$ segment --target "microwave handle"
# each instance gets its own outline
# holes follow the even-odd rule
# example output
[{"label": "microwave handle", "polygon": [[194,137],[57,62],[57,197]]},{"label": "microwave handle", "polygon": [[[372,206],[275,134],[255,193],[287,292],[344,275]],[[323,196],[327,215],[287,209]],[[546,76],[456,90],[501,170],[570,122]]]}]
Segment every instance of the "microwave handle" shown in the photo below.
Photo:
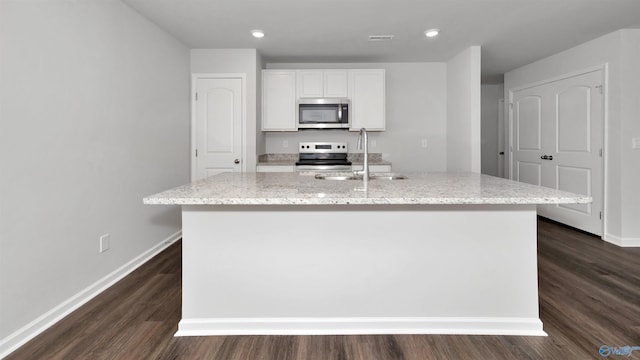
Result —
[{"label": "microwave handle", "polygon": [[338,121],[341,122],[342,120],[342,104],[338,104]]}]

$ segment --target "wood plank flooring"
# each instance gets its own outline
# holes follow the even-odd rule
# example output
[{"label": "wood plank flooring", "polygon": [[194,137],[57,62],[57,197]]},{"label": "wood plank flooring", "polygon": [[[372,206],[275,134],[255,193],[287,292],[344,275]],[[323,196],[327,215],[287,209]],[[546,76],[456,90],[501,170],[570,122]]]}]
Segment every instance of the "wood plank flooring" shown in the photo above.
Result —
[{"label": "wood plank flooring", "polygon": [[[421,335],[341,336],[275,336],[173,337],[180,317],[181,297],[181,246],[178,242],[106,291],[10,355],[7,359],[243,359],[303,359],[307,360],[350,359],[563,359],[602,359],[598,352],[600,346],[640,346],[640,248],[621,248],[608,244],[598,238],[540,218],[538,225],[539,292],[541,317],[548,337]],[[611,354],[609,358],[640,359],[640,349],[629,357]]]}]

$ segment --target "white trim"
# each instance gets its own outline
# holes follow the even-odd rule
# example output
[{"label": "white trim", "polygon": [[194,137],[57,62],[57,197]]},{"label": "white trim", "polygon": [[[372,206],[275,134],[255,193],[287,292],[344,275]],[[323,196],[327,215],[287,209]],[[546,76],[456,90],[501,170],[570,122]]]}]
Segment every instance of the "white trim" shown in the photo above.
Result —
[{"label": "white trim", "polygon": [[542,322],[537,318],[463,318],[424,317],[417,318],[395,317],[376,317],[374,318],[235,318],[213,319],[182,319],[179,324],[179,329],[175,336],[247,335],[351,335],[374,334],[446,334],[547,336],[542,327]]},{"label": "white trim", "polygon": [[602,228],[603,240],[607,233],[608,225],[608,221],[609,205],[607,201],[609,194],[608,190],[609,176],[609,168],[607,159],[609,155],[608,137],[609,133],[609,96],[610,92],[608,91],[609,87],[609,66],[607,62],[601,66],[603,73],[603,128],[603,149],[604,153],[602,157],[603,171],[603,179],[602,187],[603,185],[602,194],[603,194],[602,205],[603,216],[602,223]]},{"label": "white trim", "polygon": [[563,74],[542,80],[527,84],[516,87],[508,90],[511,92],[514,92],[538,86],[562,80],[581,75],[602,70],[606,70],[607,66],[607,62],[599,65],[589,67],[579,70]]},{"label": "white trim", "polygon": [[[498,169],[498,177],[505,178],[505,161],[507,158],[507,146],[505,146],[505,131],[506,127],[505,118],[505,107],[504,90],[503,92],[498,100],[498,127],[497,131],[498,147],[498,152],[495,156],[497,157]],[[502,156],[498,153],[503,152]]]},{"label": "white trim", "polygon": [[508,162],[507,167],[509,175],[509,179],[513,180],[513,168],[512,164],[513,160],[513,133],[512,135],[513,129],[513,103],[514,91],[510,89],[507,91],[509,92],[507,108],[508,108],[508,120],[509,121],[505,122],[506,130],[508,133]]},{"label": "white trim", "polygon": [[190,156],[191,162],[191,181],[196,180],[196,158],[195,156],[197,136],[196,131],[196,108],[197,104],[195,99],[196,89],[196,80],[201,79],[213,78],[218,79],[241,79],[242,97],[242,108],[241,113],[242,122],[241,126],[242,140],[241,150],[242,168],[242,172],[247,172],[246,149],[248,143],[247,134],[247,121],[246,117],[247,109],[247,96],[246,92],[247,88],[246,82],[247,74],[245,73],[192,73],[191,80],[191,152]]},{"label": "white trim", "polygon": [[612,244],[622,247],[640,247],[640,238],[625,238],[614,235],[607,233],[602,237],[604,239],[603,240]]},{"label": "white trim", "polygon": [[69,298],[55,307],[0,341],[0,358],[4,358],[35,337],[113,285],[145,263],[178,240],[182,237],[182,231],[180,230],[159,243],[88,287]]}]

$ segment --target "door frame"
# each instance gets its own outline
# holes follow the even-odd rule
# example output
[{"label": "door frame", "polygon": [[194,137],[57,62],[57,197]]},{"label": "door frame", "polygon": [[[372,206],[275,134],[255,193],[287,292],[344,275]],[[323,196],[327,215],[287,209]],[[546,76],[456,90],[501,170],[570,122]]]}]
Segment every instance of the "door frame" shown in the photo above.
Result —
[{"label": "door frame", "polygon": [[192,73],[191,78],[191,134],[190,157],[191,181],[196,180],[196,147],[197,143],[196,124],[197,121],[196,116],[196,84],[199,79],[241,79],[241,84],[242,99],[241,112],[241,162],[242,172],[247,172],[246,163],[247,130],[246,117],[247,110],[246,81],[247,74],[243,73]]},{"label": "door frame", "polygon": [[584,68],[580,70],[574,71],[509,89],[508,90],[508,104],[505,104],[508,111],[508,121],[505,125],[507,126],[506,133],[508,137],[509,154],[508,159],[508,169],[509,179],[513,179],[513,97],[515,92],[529,88],[546,84],[597,71],[602,71],[603,75],[603,82],[602,86],[603,96],[603,127],[602,131],[603,143],[603,153],[602,160],[603,164],[602,173],[602,204],[603,202],[602,232],[601,239],[605,238],[608,220],[608,215],[609,211],[607,199],[608,195],[607,189],[609,180],[608,169],[608,161],[607,161],[609,150],[608,137],[609,109],[608,88],[609,80],[608,63],[604,63],[597,65]]},{"label": "door frame", "polygon": [[[505,121],[505,109],[504,90],[499,100],[498,98],[498,132],[497,136],[498,140],[498,152],[497,156],[498,168],[498,177],[505,178],[507,177],[505,171],[505,159],[509,157],[506,155],[508,152],[505,145],[506,131],[507,127]],[[502,155],[499,154],[502,152]]]}]

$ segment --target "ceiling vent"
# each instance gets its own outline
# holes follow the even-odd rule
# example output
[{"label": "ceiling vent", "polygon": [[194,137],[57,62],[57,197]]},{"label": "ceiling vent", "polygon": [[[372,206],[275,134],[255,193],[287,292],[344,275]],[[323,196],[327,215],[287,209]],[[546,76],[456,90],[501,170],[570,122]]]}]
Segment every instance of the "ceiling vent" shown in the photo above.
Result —
[{"label": "ceiling vent", "polygon": [[394,35],[371,35],[367,38],[369,38],[369,41],[389,41],[393,39],[394,37]]}]

